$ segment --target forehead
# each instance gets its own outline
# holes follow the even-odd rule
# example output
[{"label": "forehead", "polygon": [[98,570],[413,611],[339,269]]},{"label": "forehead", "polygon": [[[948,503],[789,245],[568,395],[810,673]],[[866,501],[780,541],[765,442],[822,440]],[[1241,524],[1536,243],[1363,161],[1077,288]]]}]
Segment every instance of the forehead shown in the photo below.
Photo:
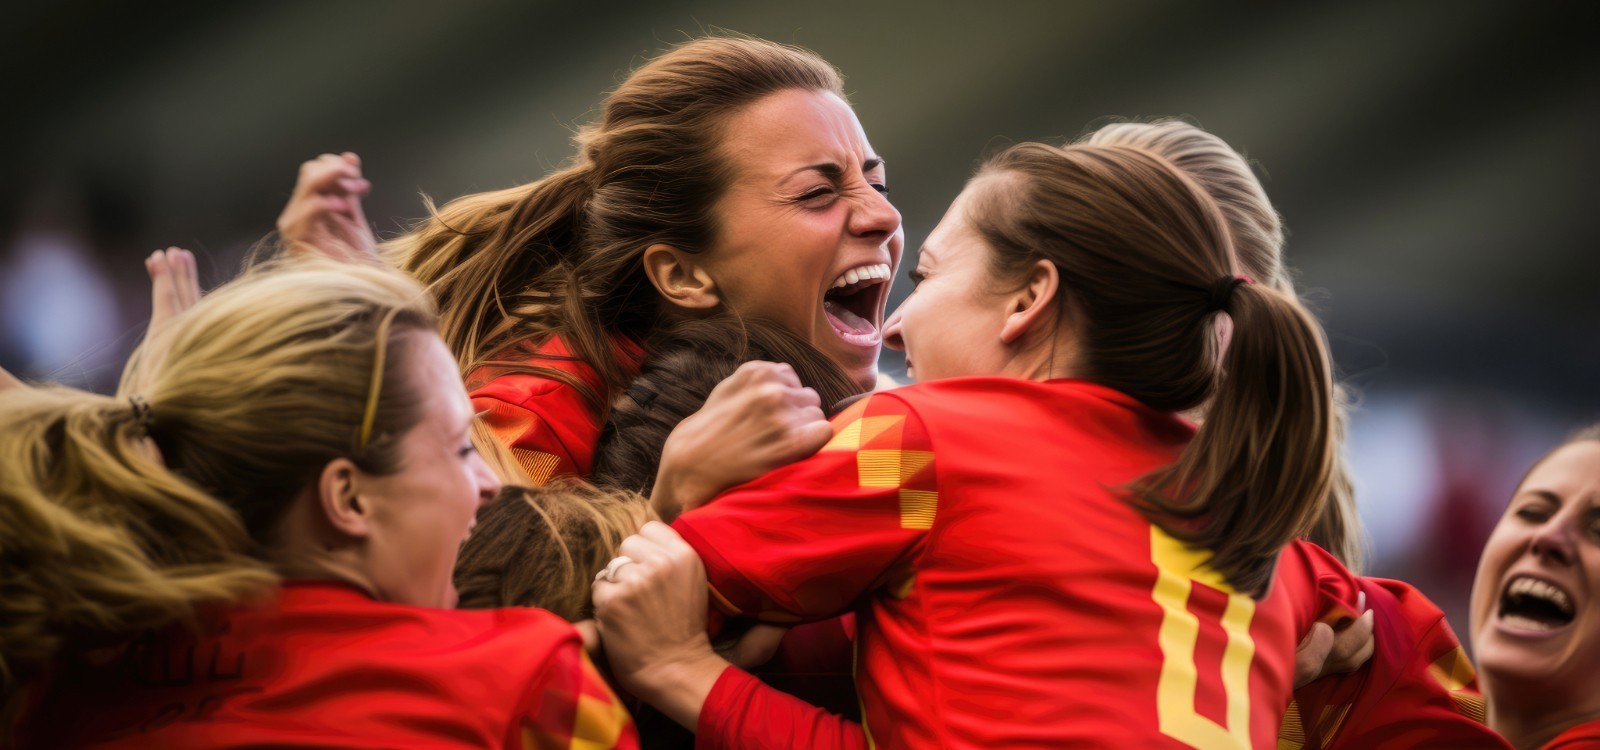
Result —
[{"label": "forehead", "polygon": [[741,171],[781,176],[797,168],[817,163],[845,161],[847,165],[861,163],[874,156],[863,129],[850,106],[834,93],[795,89],[790,89],[771,94],[747,106],[729,118],[722,146],[725,152],[740,163]]},{"label": "forehead", "polygon": [[1561,447],[1549,455],[1532,470],[1522,484],[1521,489],[1543,489],[1552,490],[1564,497],[1588,496],[1592,501],[1600,502],[1600,441],[1578,441]]},{"label": "forehead", "polygon": [[954,200],[939,223],[930,233],[919,253],[919,260],[924,259],[930,262],[948,264],[966,258],[981,257],[985,248],[970,218],[972,209],[982,201],[974,201],[982,188],[979,181],[973,181]]},{"label": "forehead", "polygon": [[430,332],[416,332],[411,343],[409,361],[404,364],[416,395],[425,405],[424,421],[434,422],[441,427],[468,421],[472,414],[472,407],[453,357],[439,336]]}]

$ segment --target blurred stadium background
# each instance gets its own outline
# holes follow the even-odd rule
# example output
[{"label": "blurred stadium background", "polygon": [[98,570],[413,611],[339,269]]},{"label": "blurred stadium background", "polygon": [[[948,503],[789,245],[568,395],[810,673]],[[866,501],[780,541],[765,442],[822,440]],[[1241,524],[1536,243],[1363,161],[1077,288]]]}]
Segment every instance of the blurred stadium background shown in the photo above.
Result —
[{"label": "blurred stadium background", "polygon": [[1119,3],[832,1],[777,5],[727,0],[581,3],[546,1],[137,3],[65,0],[14,5],[0,34],[5,116],[0,134],[0,366],[22,375],[110,391],[149,307],[141,257],[170,243],[196,250],[208,286],[232,276],[248,247],[268,234],[302,160],[330,151],[357,150],[376,186],[367,210],[381,234],[423,214],[418,191],[443,199],[534,179],[569,155],[568,134],[630,67],[676,41],[721,28],[811,47],[840,67],[871,141],[891,163],[891,186],[913,249],[931,229],[982,153],[1017,140],[1067,140],[1109,117],[1189,116],[1255,159],[1290,230],[1289,255],[1328,326],[1343,375],[1362,392],[1349,449],[1371,542],[1370,573],[1412,580],[1447,608],[1464,638],[1462,610],[1480,546],[1522,470],[1567,430],[1600,417],[1600,148],[1600,66],[1594,5],[1576,2]]}]

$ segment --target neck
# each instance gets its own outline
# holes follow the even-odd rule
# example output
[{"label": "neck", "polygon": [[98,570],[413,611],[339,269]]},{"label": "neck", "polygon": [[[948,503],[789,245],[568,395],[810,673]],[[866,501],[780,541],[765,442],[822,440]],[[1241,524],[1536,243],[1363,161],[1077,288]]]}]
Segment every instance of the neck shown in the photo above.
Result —
[{"label": "neck", "polygon": [[1487,710],[1487,724],[1518,750],[1535,750],[1552,740],[1563,731],[1575,726],[1600,719],[1600,707],[1581,706],[1577,707],[1556,702],[1553,706],[1548,695],[1537,690],[1517,691],[1527,698],[1523,700],[1490,699]]},{"label": "neck", "polygon": [[302,497],[292,505],[282,522],[278,525],[273,543],[269,545],[269,563],[285,579],[336,580],[359,587],[375,598],[382,598],[362,560],[358,540],[339,534],[320,520],[310,501]]}]

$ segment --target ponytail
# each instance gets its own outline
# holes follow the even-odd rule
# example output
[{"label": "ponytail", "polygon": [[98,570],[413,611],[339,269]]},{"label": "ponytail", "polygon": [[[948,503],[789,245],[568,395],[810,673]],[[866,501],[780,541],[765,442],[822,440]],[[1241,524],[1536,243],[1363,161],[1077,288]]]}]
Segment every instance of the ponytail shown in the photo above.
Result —
[{"label": "ponytail", "polygon": [[1136,493],[1157,514],[1193,522],[1178,524],[1181,538],[1214,551],[1210,566],[1221,571],[1238,590],[1264,594],[1268,589],[1276,560],[1284,544],[1309,532],[1323,511],[1334,469],[1331,371],[1319,324],[1292,298],[1268,287],[1251,284],[1238,287],[1228,310],[1234,321],[1232,340],[1222,364],[1224,373],[1203,424],[1176,464],[1149,474],[1133,486]]},{"label": "ponytail", "polygon": [[[1209,564],[1240,591],[1264,595],[1280,548],[1310,530],[1326,504],[1336,461],[1334,399],[1330,362],[1319,325],[1292,295],[1261,284],[1237,284],[1239,266],[1226,219],[1213,199],[1186,172],[1147,150],[1123,145],[1076,144],[1062,148],[1023,142],[990,158],[973,181],[969,218],[992,252],[991,270],[997,278],[1016,278],[1039,260],[1050,260],[1061,274],[1061,319],[1078,320],[1077,375],[1122,392],[1157,410],[1179,412],[1209,404],[1209,417],[1178,461],[1131,484],[1130,500],[1168,533],[1214,552]],[[1215,316],[1225,313],[1233,317],[1233,337],[1224,357],[1219,355]]]},{"label": "ponytail", "polygon": [[69,641],[74,647],[108,647],[137,632],[193,618],[200,606],[230,603],[265,588],[275,580],[266,565],[249,556],[250,541],[237,516],[227,506],[164,469],[135,404],[63,387],[0,391],[0,599],[0,671],[9,712],[16,689],[38,677]]}]

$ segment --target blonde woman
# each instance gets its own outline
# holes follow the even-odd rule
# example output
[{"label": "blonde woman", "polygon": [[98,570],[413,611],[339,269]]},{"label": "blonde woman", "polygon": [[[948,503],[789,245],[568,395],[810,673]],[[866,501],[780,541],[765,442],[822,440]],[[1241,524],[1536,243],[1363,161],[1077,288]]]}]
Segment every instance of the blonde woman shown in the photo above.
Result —
[{"label": "blonde woman", "polygon": [[1472,639],[1488,706],[1489,723],[1519,750],[1576,750],[1600,748],[1600,424],[1579,431],[1536,463],[1519,485],[1484,548],[1475,579],[1470,610]]},{"label": "blonde woman", "polygon": [[15,738],[27,745],[221,747],[265,744],[500,747],[587,741],[604,747],[636,745],[631,723],[585,656],[572,626],[542,610],[457,611],[450,569],[481,503],[500,486],[468,439],[474,415],[425,293],[410,280],[386,270],[321,263],[258,271],[207,296],[159,330],[136,351],[115,399],[56,387],[0,391],[0,544],[7,552],[0,588],[5,636],[0,643]]}]

